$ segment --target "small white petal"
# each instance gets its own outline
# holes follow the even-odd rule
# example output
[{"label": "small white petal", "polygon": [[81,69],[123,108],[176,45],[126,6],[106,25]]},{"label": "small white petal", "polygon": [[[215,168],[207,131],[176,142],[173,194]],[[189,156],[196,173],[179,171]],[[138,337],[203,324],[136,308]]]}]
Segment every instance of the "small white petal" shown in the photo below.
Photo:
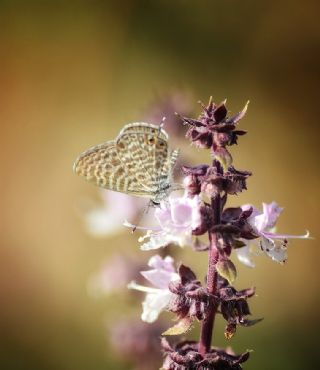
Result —
[{"label": "small white petal", "polygon": [[180,203],[182,204],[176,204],[171,210],[171,214],[173,223],[182,227],[187,227],[190,225],[192,218],[192,209],[189,205]]},{"label": "small white petal", "polygon": [[128,289],[132,289],[150,294],[157,294],[162,291],[161,290],[156,288],[146,287],[136,283],[135,281],[131,281],[127,286]]},{"label": "small white petal", "polygon": [[182,248],[188,245],[191,245],[192,243],[192,238],[191,234],[187,233],[183,233],[171,236],[172,238],[172,242],[177,244]]},{"label": "small white petal", "polygon": [[149,266],[155,269],[162,269],[170,272],[174,272],[175,270],[174,264],[174,260],[171,256],[167,256],[164,258],[158,255],[155,255],[151,257],[148,262],[148,266]]},{"label": "small white petal", "polygon": [[277,262],[280,263],[284,263],[288,258],[287,249],[281,246],[276,246],[274,249],[268,252],[267,253],[268,256],[272,258],[272,260]]},{"label": "small white petal", "polygon": [[268,230],[274,228],[278,219],[283,210],[275,201],[274,201],[269,204],[265,203],[263,203],[263,212],[265,220],[264,230]]},{"label": "small white petal", "polygon": [[151,293],[147,294],[145,300],[142,304],[143,308],[143,313],[142,311],[141,319],[146,322],[151,323],[155,321],[158,317],[161,312],[167,307],[173,295],[169,290],[163,291],[162,290],[158,292],[160,293]]},{"label": "small white petal", "polygon": [[140,249],[145,251],[148,250],[152,250],[167,246],[168,244],[172,242],[172,240],[169,235],[168,235],[164,233],[158,234],[153,234],[150,236],[150,240],[142,245],[141,245]]},{"label": "small white petal", "polygon": [[261,239],[261,247],[264,252],[275,261],[279,263],[283,263],[287,260],[288,256],[287,251],[287,247],[281,242],[280,244],[269,238],[263,237]]},{"label": "small white petal", "polygon": [[141,272],[142,276],[148,280],[148,281],[156,287],[162,289],[167,289],[170,282],[175,278],[175,279],[179,278],[179,274],[170,272],[163,270],[159,270],[153,269],[155,270],[143,271]]},{"label": "small white petal", "polygon": [[168,209],[168,204],[163,201],[160,206],[161,207],[156,208],[155,212],[154,213],[155,217],[157,220],[162,229],[169,227],[172,221],[171,220],[171,215],[169,207]]}]

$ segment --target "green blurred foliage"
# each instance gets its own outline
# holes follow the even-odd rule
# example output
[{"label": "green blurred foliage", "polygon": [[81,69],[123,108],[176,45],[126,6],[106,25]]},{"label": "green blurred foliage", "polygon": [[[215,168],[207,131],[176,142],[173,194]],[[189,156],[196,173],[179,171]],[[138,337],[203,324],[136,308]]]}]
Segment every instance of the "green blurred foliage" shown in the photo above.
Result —
[{"label": "green blurred foliage", "polygon": [[[155,96],[181,90],[191,92],[195,98],[205,100],[211,95],[218,101],[227,97],[230,109],[235,113],[250,98],[249,112],[240,126],[250,132],[233,151],[236,167],[253,171],[254,175],[249,181],[249,191],[232,200],[232,204],[253,203],[276,200],[287,209],[281,217],[279,230],[302,234],[307,227],[317,238],[319,214],[318,136],[319,132],[317,100],[320,32],[318,18],[319,6],[317,1],[208,1],[163,0],[85,1],[13,1],[0,1],[1,43],[0,74],[1,162],[3,179],[0,184],[1,208],[0,326],[1,330],[0,363],[2,368],[44,370],[127,369],[129,365],[108,346],[105,318],[115,322],[125,315],[139,315],[140,307],[130,310],[131,303],[122,292],[107,300],[93,301],[86,293],[87,279],[107,256],[116,253],[138,253],[137,237],[125,234],[99,241],[85,234],[79,211],[81,200],[97,198],[97,190],[72,174],[72,163],[76,156],[87,147],[114,137],[125,123],[141,119],[142,113]],[[265,320],[254,328],[240,329],[230,344],[238,351],[255,349],[245,368],[263,370],[316,368],[316,335],[319,328],[318,268],[319,254],[316,240],[291,242],[288,265],[283,267],[261,258],[255,271],[239,267],[238,287],[256,285],[258,296],[253,299],[252,310],[255,317],[265,316]],[[206,258],[186,250],[178,255],[203,277],[206,270]],[[186,145],[184,149],[195,163],[209,160],[207,155]],[[223,335],[223,323],[219,320],[215,337],[217,345],[226,345]]]}]

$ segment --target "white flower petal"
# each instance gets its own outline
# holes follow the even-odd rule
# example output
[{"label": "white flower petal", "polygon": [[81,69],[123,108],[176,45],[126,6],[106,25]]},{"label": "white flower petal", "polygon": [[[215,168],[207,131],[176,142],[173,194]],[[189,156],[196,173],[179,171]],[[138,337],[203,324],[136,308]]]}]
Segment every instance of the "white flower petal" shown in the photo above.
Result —
[{"label": "white flower petal", "polygon": [[142,303],[143,307],[142,320],[149,323],[154,322],[158,317],[161,311],[163,311],[168,305],[174,294],[169,291],[169,283],[180,279],[180,276],[174,271],[174,260],[169,256],[162,258],[157,255],[149,259],[149,267],[157,267],[147,271],[142,271],[141,274],[154,285],[159,288],[154,288],[142,286],[133,281],[127,286],[130,288],[147,293],[144,302]]},{"label": "white flower petal", "polygon": [[173,242],[173,241],[170,235],[165,233],[166,232],[160,232],[162,233],[151,234],[149,241],[141,245],[140,249],[145,251],[147,250],[151,250],[158,249],[162,247],[164,247]]},{"label": "white flower petal", "polygon": [[288,255],[287,250],[284,246],[277,246],[272,250],[271,250],[268,252],[266,252],[268,256],[272,258],[272,260],[277,262],[280,263],[284,263],[288,259]]},{"label": "white flower petal", "polygon": [[156,288],[141,286],[143,285],[138,284],[134,281],[131,281],[127,286],[128,289],[132,289],[150,294],[159,294],[157,293],[161,290],[157,288]]},{"label": "white flower petal", "polygon": [[160,206],[161,207],[156,208],[155,212],[154,213],[156,218],[162,229],[164,229],[170,226],[171,220],[171,215],[170,210],[165,202],[162,202]]},{"label": "white flower petal", "polygon": [[165,271],[166,270],[150,270],[148,271],[143,271],[141,272],[142,276],[143,276],[156,287],[162,289],[167,289],[169,284],[174,278],[178,279],[180,277],[177,273]]},{"label": "white flower petal", "polygon": [[155,255],[151,257],[148,262],[148,266],[149,266],[155,269],[162,269],[167,271],[174,272],[175,270],[174,264],[174,260],[171,256],[167,256],[164,258],[158,255]]},{"label": "white flower petal", "polygon": [[273,240],[269,238],[263,237],[261,239],[261,247],[264,252],[275,261],[280,263],[284,263],[287,259],[288,258],[287,249],[286,245],[282,243],[284,242],[277,243]]},{"label": "white flower petal", "polygon": [[181,247],[186,247],[184,246],[191,245],[192,243],[192,238],[191,234],[187,233],[184,232],[176,235],[172,235],[171,238],[172,238],[172,242],[175,243]]},{"label": "white flower petal", "polygon": [[265,219],[264,221],[264,225],[263,229],[266,230],[272,229],[275,225],[279,217],[283,210],[277,203],[273,201],[271,204],[263,203],[263,214]]},{"label": "white flower petal", "polygon": [[154,230],[153,232],[149,231],[143,238],[139,238],[140,243],[147,238],[149,238],[148,242],[144,243],[141,247],[142,250],[152,250],[167,246],[168,244],[173,243],[177,244],[182,247],[192,242],[192,230],[199,226],[201,221],[200,208],[200,198],[197,196],[190,198],[185,195],[182,197],[169,197],[169,201],[162,201],[160,207],[155,210],[155,215],[162,230]]},{"label": "white flower petal", "polygon": [[151,323],[155,321],[158,317],[161,312],[167,307],[173,295],[173,293],[172,293],[168,290],[162,291],[162,290],[158,292],[160,293],[148,293],[143,303],[142,302],[143,309],[142,316],[141,314],[141,319],[146,322]]},{"label": "white flower petal", "polygon": [[186,227],[190,226],[192,219],[192,208],[187,204],[179,203],[172,207],[171,209],[171,213],[173,224]]}]

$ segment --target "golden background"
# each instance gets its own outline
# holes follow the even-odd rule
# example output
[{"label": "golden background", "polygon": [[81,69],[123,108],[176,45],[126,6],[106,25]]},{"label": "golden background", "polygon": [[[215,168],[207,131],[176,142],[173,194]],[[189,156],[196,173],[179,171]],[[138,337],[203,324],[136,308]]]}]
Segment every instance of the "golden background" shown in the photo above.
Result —
[{"label": "golden background", "polygon": [[[319,324],[319,249],[317,245],[319,215],[319,102],[317,94],[319,87],[319,6],[317,1],[214,1],[158,0],[148,1],[0,1],[0,42],[1,202],[0,331],[1,335],[0,364],[3,369],[61,370],[122,369],[132,368],[108,346],[105,319],[117,322],[129,309],[121,291],[110,299],[96,301],[87,295],[86,287],[89,276],[98,269],[107,256],[117,252],[135,254],[140,258],[147,259],[138,249],[137,236],[125,232],[112,238],[96,239],[85,233],[78,209],[83,199],[97,198],[98,190],[73,174],[72,163],[80,152],[91,146],[115,137],[124,123],[141,120],[143,111],[159,95],[185,90],[194,97],[192,109],[198,112],[197,100],[206,101],[211,94],[217,102],[228,97],[228,108],[235,113],[250,99],[249,111],[239,126],[249,132],[232,150],[236,167],[253,171],[254,176],[248,180],[248,191],[233,199],[233,204],[270,202],[275,199],[285,210],[280,219],[278,231],[301,235],[308,228],[315,240],[293,240],[290,245],[288,263],[283,267],[262,256],[254,270],[239,266],[238,288],[256,285],[258,296],[251,300],[253,317],[265,317],[264,321],[254,327],[241,329],[230,343],[237,352],[253,349],[252,357],[244,367],[248,370],[296,370],[316,368]],[[203,277],[206,269],[206,254],[197,254],[195,262],[193,252],[186,249],[178,255]],[[186,145],[187,155],[196,163],[209,160],[208,154]],[[222,322],[219,318],[214,343],[225,347]],[[130,315],[138,318],[141,309],[138,303]]]}]

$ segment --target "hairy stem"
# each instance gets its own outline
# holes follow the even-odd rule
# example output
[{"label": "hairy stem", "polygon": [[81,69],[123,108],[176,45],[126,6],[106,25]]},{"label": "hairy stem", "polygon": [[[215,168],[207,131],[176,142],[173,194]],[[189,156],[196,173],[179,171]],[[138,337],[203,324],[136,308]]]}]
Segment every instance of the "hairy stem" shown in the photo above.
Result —
[{"label": "hairy stem", "polygon": [[[210,294],[214,296],[216,295],[218,274],[216,269],[216,265],[218,261],[219,256],[218,243],[218,234],[209,230],[209,239],[210,243],[209,256],[208,268],[207,277],[207,288]],[[217,309],[215,304],[211,304],[209,308],[206,319],[203,320],[202,324],[200,340],[199,347],[199,352],[203,355],[210,351],[213,333],[214,323]],[[221,199],[220,194],[211,199],[211,204],[213,216],[213,225],[219,224],[221,219]],[[221,174],[222,171],[220,164],[215,161],[214,165]]]}]

